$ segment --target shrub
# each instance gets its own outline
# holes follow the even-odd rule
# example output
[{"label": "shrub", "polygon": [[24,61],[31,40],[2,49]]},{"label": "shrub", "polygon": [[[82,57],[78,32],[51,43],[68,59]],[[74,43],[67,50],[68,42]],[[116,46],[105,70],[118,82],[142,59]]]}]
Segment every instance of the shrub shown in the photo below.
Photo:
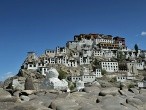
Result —
[{"label": "shrub", "polygon": [[72,90],[76,87],[75,84],[76,83],[70,82],[69,85],[69,89]]},{"label": "shrub", "polygon": [[113,83],[116,82],[116,77],[114,77],[109,81]]},{"label": "shrub", "polygon": [[136,86],[133,84],[129,84],[128,87],[128,89],[133,88]]},{"label": "shrub", "polygon": [[106,70],[102,69],[104,70],[101,70],[101,74],[104,75],[107,73]]},{"label": "shrub", "polygon": [[61,81],[61,79],[65,79],[67,77],[67,73],[65,71],[61,70],[60,70],[57,72],[59,73],[59,77],[58,77]]}]

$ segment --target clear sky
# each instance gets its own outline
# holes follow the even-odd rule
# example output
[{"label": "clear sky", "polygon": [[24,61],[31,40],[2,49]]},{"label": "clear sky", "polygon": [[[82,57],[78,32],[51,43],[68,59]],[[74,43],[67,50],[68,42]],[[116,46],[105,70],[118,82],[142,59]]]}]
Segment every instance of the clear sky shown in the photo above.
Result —
[{"label": "clear sky", "polygon": [[65,46],[65,43],[69,40],[73,40],[73,36],[77,34],[86,33],[98,33],[111,35],[116,36],[121,36],[126,38],[126,42],[128,47],[133,48],[135,43],[137,43],[141,49],[146,49],[146,0],[0,0],[0,51],[1,49],[0,56],[0,80],[2,80],[6,77],[17,73],[26,56],[28,51],[35,51],[39,55],[43,53],[45,49],[55,49],[56,46]]}]

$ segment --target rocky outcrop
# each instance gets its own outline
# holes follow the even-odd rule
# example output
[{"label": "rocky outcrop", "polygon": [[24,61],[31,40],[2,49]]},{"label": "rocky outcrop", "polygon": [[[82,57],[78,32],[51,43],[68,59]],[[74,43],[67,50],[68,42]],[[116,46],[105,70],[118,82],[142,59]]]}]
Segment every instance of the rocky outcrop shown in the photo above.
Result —
[{"label": "rocky outcrop", "polygon": [[32,78],[28,77],[27,79],[26,77],[25,84],[25,90],[34,90],[35,89],[33,83]]},{"label": "rocky outcrop", "polygon": [[145,107],[146,101],[145,90],[141,90],[142,92],[137,94],[137,92],[133,92],[133,91],[137,91],[136,88],[129,91],[128,89],[119,90],[119,88],[114,87],[108,88],[110,87],[105,88],[102,88],[95,86],[84,87],[84,92],[74,92],[70,93],[52,89],[53,90],[42,90],[38,91],[36,90],[20,90],[16,91],[12,94],[3,89],[0,89],[0,110],[49,110],[146,110],[146,105]]},{"label": "rocky outcrop", "polygon": [[11,94],[3,89],[4,88],[0,88],[0,99],[2,99],[11,98]]},{"label": "rocky outcrop", "polygon": [[103,96],[110,95],[114,95],[114,96],[118,94],[119,92],[118,93],[119,88],[113,87],[108,88],[110,87],[106,88],[104,88],[104,89],[100,91],[99,95]]}]

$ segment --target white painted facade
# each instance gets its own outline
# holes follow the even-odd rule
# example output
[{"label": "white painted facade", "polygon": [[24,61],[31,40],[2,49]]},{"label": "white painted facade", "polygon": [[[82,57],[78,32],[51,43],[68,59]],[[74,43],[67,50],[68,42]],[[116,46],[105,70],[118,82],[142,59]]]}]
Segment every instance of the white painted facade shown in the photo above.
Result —
[{"label": "white painted facade", "polygon": [[141,81],[143,82],[138,82],[138,87],[141,88],[146,88],[146,81]]},{"label": "white painted facade", "polygon": [[54,50],[45,50],[45,54],[50,57],[55,57],[56,53],[56,51]]},{"label": "white painted facade", "polygon": [[83,54],[83,57],[91,57],[92,55],[92,51],[90,50],[82,50]]},{"label": "white painted facade", "polygon": [[87,83],[95,81],[96,76],[94,75],[83,75],[82,74],[81,79],[84,83]]},{"label": "white painted facade", "polygon": [[60,55],[65,54],[66,54],[66,47],[61,47],[57,46],[56,49],[56,54]]},{"label": "white painted facade", "polygon": [[70,49],[76,49],[78,44],[78,42],[76,41],[70,41],[67,43],[67,47]]},{"label": "white painted facade", "polygon": [[139,63],[137,62],[131,62],[127,63],[127,65],[128,69],[133,68],[137,69],[138,70],[144,70],[144,62]]},{"label": "white painted facade", "polygon": [[89,64],[90,64],[90,58],[88,57],[81,57],[79,58],[80,60],[80,65]]},{"label": "white painted facade", "polygon": [[123,75],[117,75],[116,78],[117,82],[125,82],[127,80],[127,76]]},{"label": "white painted facade", "polygon": [[73,54],[72,52],[72,56],[75,58],[78,58],[79,56],[79,52],[75,52]]},{"label": "white painted facade", "polygon": [[75,82],[80,80],[84,82],[85,83],[87,83],[95,81],[96,76],[94,75],[83,75],[79,76],[71,76],[70,79],[72,82]]},{"label": "white painted facade", "polygon": [[81,79],[81,76],[80,76],[70,76],[69,79],[70,80],[73,82],[75,82],[83,79]]},{"label": "white painted facade", "polygon": [[113,39],[105,39],[101,37],[102,38],[99,38],[95,39],[96,44],[103,43],[113,43],[114,42]]},{"label": "white painted facade", "polygon": [[68,60],[67,65],[65,66],[70,67],[77,67],[77,60]]},{"label": "white painted facade", "polygon": [[40,71],[42,75],[46,76],[46,72],[50,71],[49,70],[49,68],[47,67],[40,67],[39,70]]},{"label": "white painted facade", "polygon": [[84,67],[82,72],[81,72],[79,76],[70,76],[70,80],[73,82],[79,81],[80,80],[84,82],[85,83],[87,83],[95,81],[96,75],[90,75],[90,71],[89,68]]},{"label": "white painted facade", "polygon": [[93,40],[92,39],[88,39],[82,38],[82,40],[78,42],[82,45],[85,44],[87,45],[91,45],[90,46],[93,44]]},{"label": "white painted facade", "polygon": [[101,62],[101,67],[102,69],[107,71],[108,72],[117,72],[118,70],[118,62]]},{"label": "white painted facade", "polygon": [[96,69],[95,72],[95,74],[97,78],[101,78],[102,77],[101,70],[102,69]]},{"label": "white painted facade", "polygon": [[38,68],[38,63],[34,64],[35,63],[29,63],[26,65],[26,69],[31,70],[37,70]]},{"label": "white painted facade", "polygon": [[49,64],[55,64],[57,62],[55,60],[57,59],[54,57],[50,57],[49,59],[48,57]]},{"label": "white painted facade", "polygon": [[103,56],[103,51],[101,50],[94,50],[93,52],[93,56],[94,56],[98,57],[96,56],[100,57]]},{"label": "white painted facade", "polygon": [[112,51],[108,50],[104,50],[106,51],[103,51],[103,57],[108,58],[112,58],[114,56]]}]

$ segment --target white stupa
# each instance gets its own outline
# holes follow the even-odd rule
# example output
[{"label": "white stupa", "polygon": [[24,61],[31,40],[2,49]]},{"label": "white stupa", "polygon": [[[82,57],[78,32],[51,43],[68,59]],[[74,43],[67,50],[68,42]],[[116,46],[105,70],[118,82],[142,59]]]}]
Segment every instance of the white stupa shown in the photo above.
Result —
[{"label": "white stupa", "polygon": [[84,88],[84,82],[80,80],[76,82],[76,88],[78,91]]},{"label": "white stupa", "polygon": [[58,79],[59,74],[57,70],[54,68],[50,68],[48,72],[46,72],[46,79],[44,80],[42,85],[43,89],[53,89],[62,90],[66,90],[68,87],[68,83],[65,79],[59,80],[61,79]]}]

